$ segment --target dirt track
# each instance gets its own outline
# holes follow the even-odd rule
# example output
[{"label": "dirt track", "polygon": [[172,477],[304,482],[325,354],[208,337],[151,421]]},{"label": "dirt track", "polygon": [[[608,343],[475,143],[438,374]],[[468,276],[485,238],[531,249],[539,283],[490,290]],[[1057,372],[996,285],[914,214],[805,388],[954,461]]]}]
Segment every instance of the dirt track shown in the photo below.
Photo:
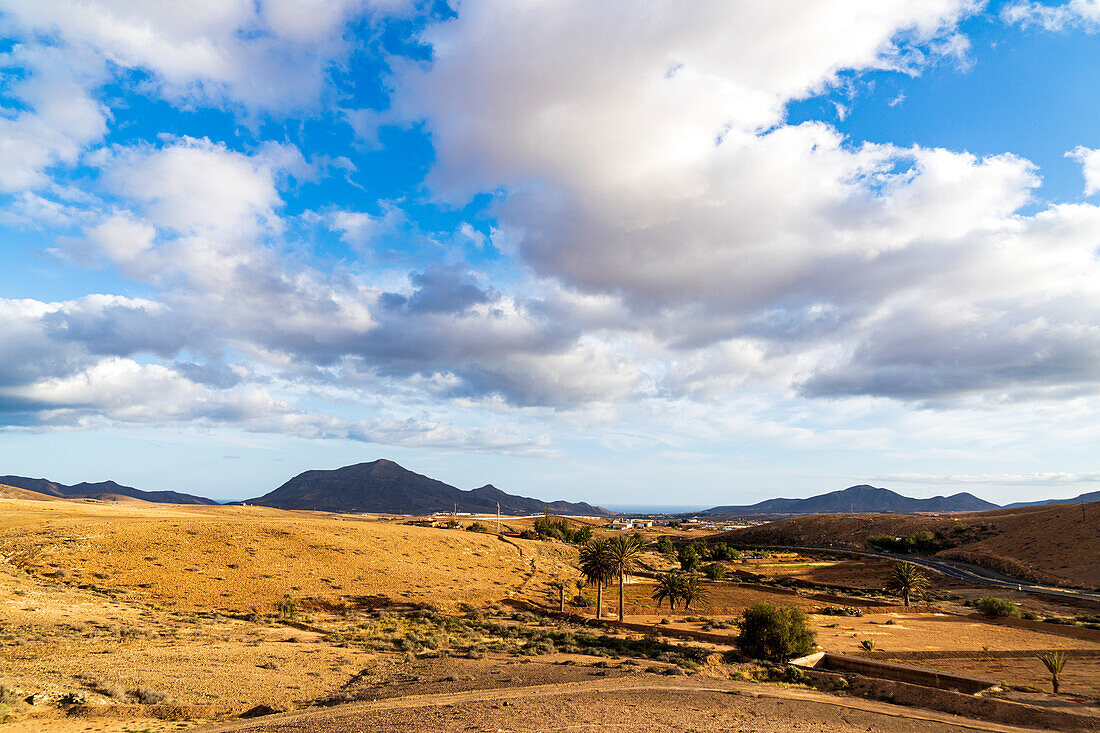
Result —
[{"label": "dirt track", "polygon": [[416,730],[441,730],[548,731],[598,729],[647,730],[685,730],[685,715],[690,715],[692,731],[870,731],[923,733],[978,730],[1012,733],[1029,729],[961,719],[947,714],[898,707],[856,698],[842,698],[800,689],[768,688],[709,679],[675,680],[645,680],[622,678],[563,684],[413,696],[346,705],[328,709],[303,711],[200,729],[209,733],[261,733],[280,731],[303,733],[391,730],[410,723],[406,711],[416,710]]}]

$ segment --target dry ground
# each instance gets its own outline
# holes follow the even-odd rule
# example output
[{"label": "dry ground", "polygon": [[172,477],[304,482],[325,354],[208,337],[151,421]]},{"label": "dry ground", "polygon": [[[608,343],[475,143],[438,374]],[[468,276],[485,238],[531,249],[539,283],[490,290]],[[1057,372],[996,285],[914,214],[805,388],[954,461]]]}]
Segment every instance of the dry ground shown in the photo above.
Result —
[{"label": "dry ground", "polygon": [[574,553],[561,545],[522,540],[502,542],[494,536],[456,530],[409,527],[397,523],[250,507],[209,507],[148,504],[104,504],[62,500],[49,502],[0,501],[0,552],[36,575],[52,577],[71,586],[89,584],[139,601],[186,610],[246,612],[251,609],[270,610],[287,592],[295,597],[332,600],[379,597],[452,609],[463,603],[479,604],[521,591],[531,583],[576,572],[565,563]]},{"label": "dry ground", "polygon": [[[688,677],[664,677],[674,660],[640,662],[551,650],[533,658],[512,639],[478,642],[465,657],[431,651],[470,642],[439,626],[435,631],[370,611],[379,607],[427,605],[452,613],[467,604],[481,608],[512,596],[546,604],[546,581],[577,576],[574,549],[555,543],[507,540],[463,531],[417,528],[375,518],[285,512],[253,507],[202,507],[61,500],[34,501],[0,497],[0,685],[40,696],[5,731],[170,731],[227,718],[259,704],[286,711],[319,701],[406,699],[410,695],[462,695],[471,690],[503,690],[495,700],[380,706],[341,722],[310,719],[278,730],[390,730],[415,726],[427,730],[531,730],[604,728],[666,730],[733,730],[959,730],[958,723],[922,719],[924,712],[856,700],[847,708],[821,692],[785,691],[786,699],[756,698],[753,690],[776,687],[732,683],[723,667],[704,667]],[[949,615],[872,613],[861,618],[813,617],[825,649],[850,652],[862,638],[876,638],[881,649],[1081,648],[1099,643],[1023,629],[1007,629]],[[757,600],[796,604],[812,612],[823,603],[788,592],[725,583],[712,585],[709,603],[675,615],[669,627],[702,629],[702,622],[685,622],[685,614],[731,619]],[[627,585],[628,612],[660,631],[649,580]],[[306,607],[307,615],[279,621],[273,614],[286,593]],[[534,694],[534,686],[597,685],[558,693]],[[647,687],[646,691],[596,687],[621,679]],[[79,717],[67,716],[57,703],[83,701]],[[807,572],[823,572],[837,566],[806,565]],[[604,602],[609,610],[617,596],[613,589]],[[698,689],[721,682],[723,691]],[[673,683],[697,689],[664,689]],[[378,625],[393,627],[379,637]]]}]

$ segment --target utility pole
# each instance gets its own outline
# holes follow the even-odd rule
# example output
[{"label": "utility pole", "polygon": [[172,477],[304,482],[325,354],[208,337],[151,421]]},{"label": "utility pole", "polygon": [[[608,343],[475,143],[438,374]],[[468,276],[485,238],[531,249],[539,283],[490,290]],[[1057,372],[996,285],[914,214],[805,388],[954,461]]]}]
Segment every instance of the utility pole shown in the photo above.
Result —
[{"label": "utility pole", "polygon": [[497,507],[497,533],[499,536],[501,532],[500,523],[500,506],[499,501],[496,503]]}]

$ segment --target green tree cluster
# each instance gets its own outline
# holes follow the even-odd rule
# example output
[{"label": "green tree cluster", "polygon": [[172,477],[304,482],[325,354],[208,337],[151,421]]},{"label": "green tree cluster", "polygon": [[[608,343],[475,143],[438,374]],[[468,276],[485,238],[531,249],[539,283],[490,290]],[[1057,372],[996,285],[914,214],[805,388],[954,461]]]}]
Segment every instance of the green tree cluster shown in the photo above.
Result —
[{"label": "green tree cluster", "polygon": [[577,544],[584,544],[592,539],[592,531],[590,527],[586,526],[574,528],[567,519],[560,517],[555,517],[545,514],[534,521],[533,534],[540,539],[556,539],[566,542]]},{"label": "green tree cluster", "polygon": [[657,585],[653,592],[652,597],[657,603],[658,610],[663,601],[667,601],[671,610],[675,610],[678,603],[682,603],[684,609],[688,609],[693,602],[705,600],[707,594],[700,581],[699,576],[693,573],[677,573],[673,572],[660,575],[657,580]]},{"label": "green tree cluster", "polygon": [[889,552],[906,554],[917,552],[932,553],[944,548],[933,533],[926,530],[922,530],[911,535],[898,537],[886,535],[871,536],[867,540],[868,545],[875,549]]}]

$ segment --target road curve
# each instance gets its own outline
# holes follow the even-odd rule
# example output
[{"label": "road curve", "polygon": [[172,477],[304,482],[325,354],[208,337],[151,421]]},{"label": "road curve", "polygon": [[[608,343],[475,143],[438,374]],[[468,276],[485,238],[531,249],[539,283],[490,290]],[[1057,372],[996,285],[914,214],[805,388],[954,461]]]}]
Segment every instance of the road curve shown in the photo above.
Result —
[{"label": "road curve", "polygon": [[902,561],[911,563],[952,578],[994,587],[1042,595],[1091,601],[1100,604],[1100,593],[1077,589],[1054,587],[1036,584],[1007,576],[976,566],[919,555],[899,555],[887,553],[831,547],[768,545],[753,545],[754,548],[857,555],[898,562]]}]

